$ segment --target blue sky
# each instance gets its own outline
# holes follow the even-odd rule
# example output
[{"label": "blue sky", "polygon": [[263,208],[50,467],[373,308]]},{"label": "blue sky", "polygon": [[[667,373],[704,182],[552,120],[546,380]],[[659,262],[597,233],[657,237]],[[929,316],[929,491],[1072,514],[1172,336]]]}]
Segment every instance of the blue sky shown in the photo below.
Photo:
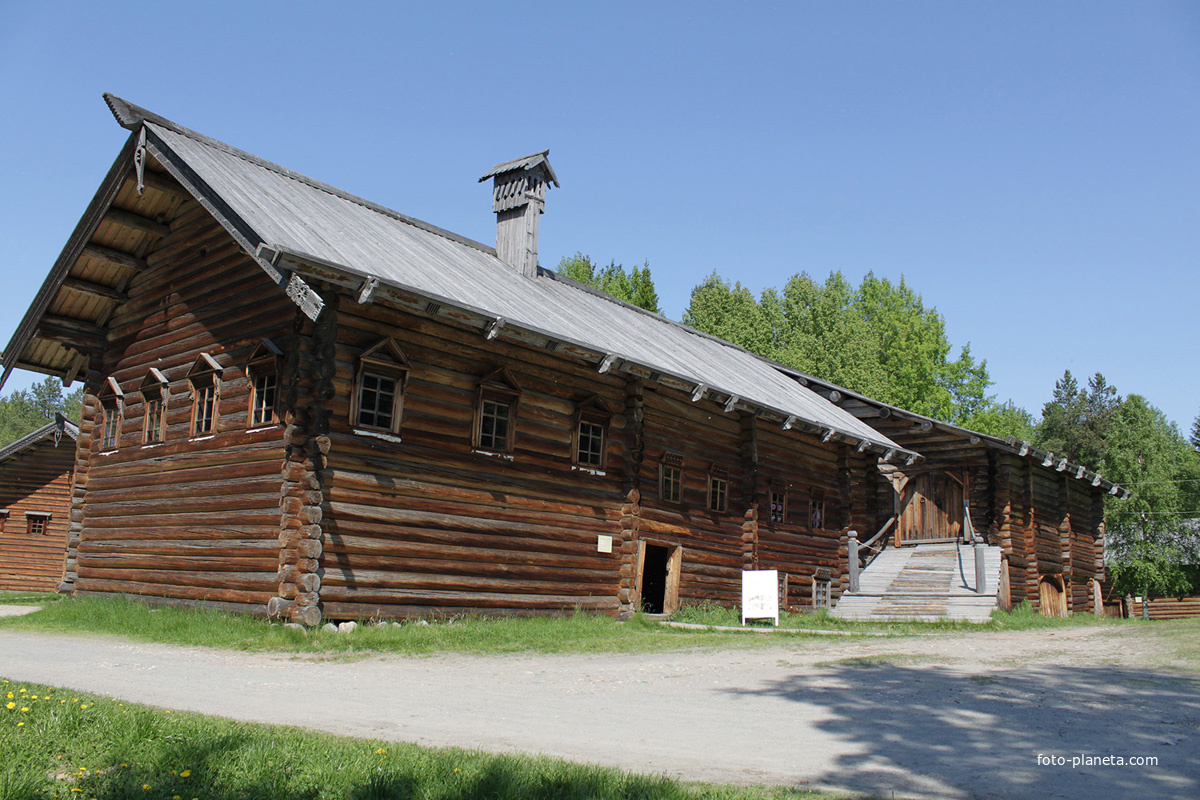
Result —
[{"label": "blue sky", "polygon": [[[544,267],[580,250],[601,263],[650,264],[667,316],[680,318],[692,288],[714,270],[757,291],[805,270],[819,279],[838,269],[856,282],[868,271],[908,283],[944,315],[951,340],[987,360],[996,394],[1038,413],[1065,368],[1082,379],[1099,370],[1123,393],[1140,392],[1186,430],[1200,410],[1200,269],[1200,4],[1180,2],[642,3],[25,3],[0,0],[0,271],[0,346],[6,343],[125,139],[100,98],[108,90],[186,126],[373,200],[484,242],[495,240],[489,189],[475,180],[494,163],[548,147],[563,187],[550,194],[539,253]],[[40,376],[17,372],[5,390],[24,387]]]}]

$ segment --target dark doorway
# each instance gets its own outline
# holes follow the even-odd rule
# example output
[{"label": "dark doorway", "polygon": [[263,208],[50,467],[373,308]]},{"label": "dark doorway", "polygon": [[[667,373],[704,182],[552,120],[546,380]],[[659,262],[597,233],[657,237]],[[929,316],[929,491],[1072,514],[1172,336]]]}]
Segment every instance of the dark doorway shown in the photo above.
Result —
[{"label": "dark doorway", "polygon": [[659,614],[664,613],[670,551],[667,547],[646,544],[642,569],[641,609],[644,613]]}]

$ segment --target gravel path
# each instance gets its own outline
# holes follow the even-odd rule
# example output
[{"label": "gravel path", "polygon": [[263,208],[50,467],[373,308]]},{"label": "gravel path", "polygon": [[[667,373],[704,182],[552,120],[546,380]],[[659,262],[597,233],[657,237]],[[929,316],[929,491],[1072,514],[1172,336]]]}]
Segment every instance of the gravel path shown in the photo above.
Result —
[{"label": "gravel path", "polygon": [[[0,676],[91,691],[169,708],[429,745],[452,745],[501,752],[533,752],[689,779],[822,787],[901,796],[968,798],[1200,798],[1200,672],[1174,655],[1180,642],[1132,628],[1071,628],[1052,631],[968,634],[899,639],[791,641],[767,648],[627,655],[374,657],[345,661],[139,644],[112,638],[86,638],[0,631]],[[1080,756],[1153,757],[1156,766],[1071,764]],[[1038,765],[1038,755],[1065,758],[1064,765]],[[1186,633],[1195,652],[1200,626]]]}]

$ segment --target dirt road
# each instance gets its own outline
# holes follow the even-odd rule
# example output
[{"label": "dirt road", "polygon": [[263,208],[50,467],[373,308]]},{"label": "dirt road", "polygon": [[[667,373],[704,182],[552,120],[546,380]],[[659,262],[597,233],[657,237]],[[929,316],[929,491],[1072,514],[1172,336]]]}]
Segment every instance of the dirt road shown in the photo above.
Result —
[{"label": "dirt road", "polygon": [[[822,787],[901,796],[972,798],[1200,798],[1200,665],[1193,663],[1200,627],[1192,626],[1177,637],[1151,636],[1136,628],[1076,628],[1027,632],[962,634],[905,639],[786,641],[766,649],[661,653],[647,655],[370,657],[350,662],[262,655],[0,631],[0,675],[111,695],[139,702],[248,720],[305,726],[357,736],[498,751],[533,752],[690,779]],[[1073,758],[1156,758],[1155,766],[1075,762]]]}]

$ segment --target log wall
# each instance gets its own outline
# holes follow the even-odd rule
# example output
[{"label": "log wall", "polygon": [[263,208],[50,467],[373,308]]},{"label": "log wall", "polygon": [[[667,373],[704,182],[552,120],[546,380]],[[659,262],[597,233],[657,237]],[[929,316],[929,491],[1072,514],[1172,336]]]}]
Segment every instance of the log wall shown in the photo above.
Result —
[{"label": "log wall", "polygon": [[[333,396],[330,400],[329,465],[324,504],[321,598],[327,618],[355,618],[468,613],[527,613],[581,609],[617,614],[623,550],[622,507],[625,495],[626,380],[566,355],[485,338],[480,332],[446,321],[396,311],[379,304],[361,306],[346,296],[340,303]],[[399,435],[371,435],[350,421],[350,404],[359,356],[387,336],[395,340],[409,364]],[[471,447],[478,380],[504,367],[519,386],[514,448],[510,454],[490,454]],[[575,417],[579,405],[593,396],[606,410],[605,463],[598,469],[573,465]],[[612,552],[598,552],[600,536],[613,536]]]},{"label": "log wall", "polygon": [[[65,548],[69,524],[70,489],[75,457],[75,441],[65,436],[56,447],[52,438],[44,439],[0,463],[0,509],[7,511],[7,516],[0,515],[0,590],[55,591],[63,574]],[[29,534],[25,511],[50,515],[41,534]]]},{"label": "log wall", "polygon": [[[79,439],[80,462],[74,492],[72,545],[64,587],[82,592],[108,592],[215,602],[262,613],[268,599],[278,593],[280,500],[280,471],[284,455],[279,425],[248,429],[249,386],[244,363],[263,337],[286,342],[292,330],[293,306],[199,205],[189,201],[171,223],[171,230],[146,257],[150,268],[131,276],[127,289],[129,297],[108,322],[109,343],[100,368],[88,374]],[[202,351],[211,354],[223,368],[217,417],[211,435],[190,437],[192,406],[188,373]],[[168,379],[165,437],[161,443],[149,443],[142,437],[144,401],[140,388],[150,366],[161,370]],[[125,399],[118,448],[102,452],[100,386],[111,375],[123,388]]]}]

